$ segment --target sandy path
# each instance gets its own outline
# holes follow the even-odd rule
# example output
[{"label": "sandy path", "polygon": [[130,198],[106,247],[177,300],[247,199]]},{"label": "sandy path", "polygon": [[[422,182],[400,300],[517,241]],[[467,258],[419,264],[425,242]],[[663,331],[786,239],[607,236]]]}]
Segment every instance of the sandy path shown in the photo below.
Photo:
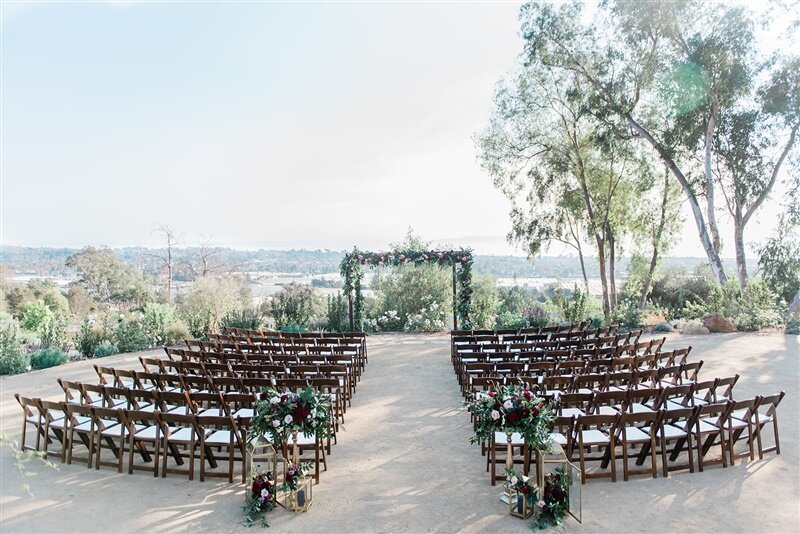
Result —
[{"label": "sandy path", "polygon": [[[467,444],[471,429],[449,361],[449,344],[447,336],[398,336],[372,336],[369,341],[370,362],[347,415],[346,428],[329,458],[328,470],[314,490],[314,505],[308,514],[296,515],[280,510],[271,514],[272,531],[335,532],[409,531],[526,531],[526,522],[509,517],[497,499],[498,487],[491,487],[478,448]],[[798,474],[798,386],[800,382],[800,345],[796,336],[729,334],[709,336],[672,336],[669,346],[695,345],[691,358],[706,360],[701,376],[725,376],[737,372],[743,375],[735,391],[740,398],[786,390],[788,395],[780,409],[783,454],[729,468],[712,467],[702,474],[675,473],[668,479],[635,479],[630,482],[591,481],[584,489],[584,525],[578,529],[588,531],[800,531],[800,478]],[[57,472],[36,465],[31,470],[38,474],[29,480],[34,497],[25,495],[7,448],[0,453],[0,532],[198,531],[209,532],[242,531],[240,516],[241,488],[220,481],[192,482],[175,475],[157,480],[143,473],[121,475],[108,468],[97,471],[76,465],[62,465]],[[59,391],[54,377],[93,379],[90,362],[79,362],[60,368],[0,379],[0,427],[8,437],[18,438],[21,411],[12,397],[14,392],[57,399]],[[135,355],[105,359],[103,364],[134,367]]]}]

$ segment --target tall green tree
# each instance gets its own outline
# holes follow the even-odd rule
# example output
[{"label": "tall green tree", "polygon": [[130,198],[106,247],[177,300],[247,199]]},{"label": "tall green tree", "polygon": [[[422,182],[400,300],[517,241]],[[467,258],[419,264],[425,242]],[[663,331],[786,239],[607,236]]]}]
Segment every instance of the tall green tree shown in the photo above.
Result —
[{"label": "tall green tree", "polygon": [[526,42],[525,59],[529,66],[552,76],[569,74],[586,97],[587,109],[598,121],[598,129],[619,139],[644,142],[649,145],[670,171],[682,190],[692,213],[701,243],[717,280],[723,284],[727,277],[720,258],[722,242],[717,222],[718,147],[719,130],[729,112],[756,98],[755,80],[781,71],[776,62],[760,61],[759,51],[754,48],[754,16],[741,4],[729,5],[688,0],[643,2],[631,0],[611,0],[601,3],[592,17],[587,16],[585,3],[574,0],[561,4],[531,0],[521,10],[522,32]]},{"label": "tall green tree", "polygon": [[588,104],[572,76],[522,66],[509,82],[502,86],[495,97],[495,109],[488,126],[477,138],[480,162],[492,177],[495,185],[513,202],[511,239],[525,244],[532,255],[553,241],[572,243],[579,252],[583,268],[582,235],[592,241],[597,259],[603,294],[603,311],[608,319],[617,302],[616,263],[622,244],[637,227],[630,224],[636,203],[634,199],[645,193],[652,185],[649,161],[632,146],[610,136],[597,136],[596,118],[586,112]]},{"label": "tall green tree", "polygon": [[113,252],[107,248],[86,247],[80,252],[68,257],[65,262],[66,266],[76,270],[79,276],[79,282],[86,290],[93,300],[100,304],[107,305],[113,305],[119,308],[140,307],[153,299],[152,289],[142,275],[115,256]]}]

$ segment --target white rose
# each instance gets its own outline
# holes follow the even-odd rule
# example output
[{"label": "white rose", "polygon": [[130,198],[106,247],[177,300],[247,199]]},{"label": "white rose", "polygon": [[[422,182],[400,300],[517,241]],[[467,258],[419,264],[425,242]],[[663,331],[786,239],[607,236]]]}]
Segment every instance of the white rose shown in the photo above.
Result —
[{"label": "white rose", "polygon": [[275,396],[271,398],[270,401],[271,404],[277,404],[280,402],[280,398],[277,396]]},{"label": "white rose", "polygon": [[506,400],[503,405],[503,407],[507,410],[509,410],[513,408],[513,404],[511,400]]},{"label": "white rose", "polygon": [[286,424],[290,424],[293,420],[292,416],[290,415],[286,415],[284,419],[284,421]]},{"label": "white rose", "polygon": [[500,413],[496,410],[492,410],[491,415],[492,419],[494,420],[498,420],[500,417]]},{"label": "white rose", "polygon": [[516,476],[512,476],[510,480],[510,481],[512,485],[516,485],[518,481],[518,478]]},{"label": "white rose", "polygon": [[274,420],[272,421],[273,427],[278,428],[280,425],[280,421],[278,420]]}]

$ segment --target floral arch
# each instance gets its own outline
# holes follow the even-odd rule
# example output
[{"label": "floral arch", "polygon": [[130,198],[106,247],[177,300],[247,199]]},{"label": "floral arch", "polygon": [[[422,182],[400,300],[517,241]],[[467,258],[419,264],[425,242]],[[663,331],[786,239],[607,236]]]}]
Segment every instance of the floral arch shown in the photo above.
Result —
[{"label": "floral arch", "polygon": [[366,252],[354,247],[353,251],[346,254],[340,265],[340,272],[344,279],[344,291],[347,296],[350,327],[351,331],[363,331],[363,308],[362,281],[364,274],[363,267],[389,267],[409,264],[418,266],[431,264],[452,268],[453,315],[454,328],[471,328],[472,298],[472,269],[473,257],[471,249],[433,250],[424,251],[412,250],[395,250],[388,252]]}]

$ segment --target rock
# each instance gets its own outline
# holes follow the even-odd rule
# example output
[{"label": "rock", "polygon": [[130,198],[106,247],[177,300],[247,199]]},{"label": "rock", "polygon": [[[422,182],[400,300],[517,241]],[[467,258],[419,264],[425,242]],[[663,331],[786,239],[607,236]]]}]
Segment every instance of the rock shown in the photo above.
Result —
[{"label": "rock", "polygon": [[737,331],[736,325],[730,320],[719,314],[710,314],[702,317],[702,322],[709,332],[718,333],[729,333]]},{"label": "rock", "polygon": [[709,334],[710,332],[708,328],[704,326],[688,325],[683,328],[681,333],[688,335],[696,335]]},{"label": "rock", "polygon": [[800,317],[800,291],[798,291],[789,305],[789,312],[791,316],[796,318]]}]

